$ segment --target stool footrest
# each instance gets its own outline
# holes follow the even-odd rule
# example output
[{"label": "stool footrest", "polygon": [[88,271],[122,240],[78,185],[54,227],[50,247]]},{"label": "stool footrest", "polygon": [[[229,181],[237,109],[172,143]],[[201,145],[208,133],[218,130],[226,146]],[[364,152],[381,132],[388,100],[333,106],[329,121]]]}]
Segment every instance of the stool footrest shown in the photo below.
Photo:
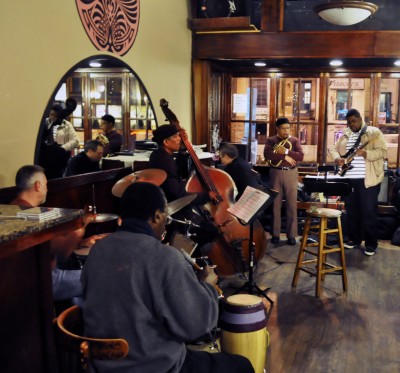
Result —
[{"label": "stool footrest", "polygon": [[341,250],[341,248],[334,248],[330,246],[324,246],[322,252],[324,254],[338,252],[342,251]]},{"label": "stool footrest", "polygon": [[327,269],[323,269],[321,272],[321,274],[325,274],[335,272],[343,272],[343,268],[341,267],[334,267],[336,268]]},{"label": "stool footrest", "polygon": [[326,229],[324,230],[324,234],[327,234],[338,233],[338,229],[336,228],[332,229]]},{"label": "stool footrest", "polygon": [[307,264],[309,264],[316,263],[317,261],[317,259],[311,259],[309,260],[305,260],[301,262],[300,266]]}]

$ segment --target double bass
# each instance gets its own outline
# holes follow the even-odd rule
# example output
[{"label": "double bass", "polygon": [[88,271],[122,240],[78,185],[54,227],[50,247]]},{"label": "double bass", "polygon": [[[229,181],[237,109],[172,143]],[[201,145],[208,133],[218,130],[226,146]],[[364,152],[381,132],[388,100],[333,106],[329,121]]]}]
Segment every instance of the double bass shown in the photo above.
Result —
[{"label": "double bass", "polygon": [[[213,201],[209,202],[202,207],[207,211],[212,221],[218,228],[219,234],[207,255],[217,267],[219,276],[227,276],[239,273],[244,273],[248,268],[249,252],[250,244],[249,240],[250,234],[250,227],[242,225],[237,218],[230,214],[227,210],[234,202],[234,183],[231,177],[224,171],[214,168],[204,166],[200,161],[198,157],[174,113],[168,108],[168,102],[164,99],[160,99],[160,105],[162,110],[170,124],[174,124],[181,135],[182,140],[188,152],[192,159],[194,166],[196,172],[190,177],[186,185],[186,190],[191,193],[208,192],[215,192],[217,198]],[[263,257],[266,247],[266,239],[263,227],[258,220],[253,223],[254,258],[256,262]]]}]

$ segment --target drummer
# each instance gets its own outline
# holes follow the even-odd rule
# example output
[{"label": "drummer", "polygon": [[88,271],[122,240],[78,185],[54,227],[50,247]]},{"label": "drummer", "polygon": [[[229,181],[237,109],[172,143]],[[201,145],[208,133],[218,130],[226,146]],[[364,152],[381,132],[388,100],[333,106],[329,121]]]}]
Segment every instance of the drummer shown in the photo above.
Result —
[{"label": "drummer", "polygon": [[[82,308],[86,334],[98,339],[107,335],[127,339],[130,351],[125,359],[113,362],[112,371],[131,371],[144,373],[163,372],[224,372],[241,373],[254,372],[250,362],[244,357],[237,355],[191,351],[186,348],[185,342],[194,340],[213,329],[217,325],[218,311],[218,294],[214,287],[217,277],[206,267],[196,275],[181,253],[174,248],[160,243],[167,220],[167,202],[163,191],[155,185],[147,182],[132,183],[122,195],[121,212],[122,224],[117,232],[111,234],[94,245],[83,269],[82,280],[84,295]],[[107,362],[98,360],[93,362],[98,371],[111,369]]]},{"label": "drummer", "polygon": [[[52,239],[49,243],[52,256],[52,274],[53,296],[54,300],[65,300],[74,299],[79,302],[78,298],[82,296],[82,290],[80,280],[81,270],[62,270],[57,267],[57,258],[64,259],[68,257],[75,250],[79,248],[82,244],[82,239],[86,229],[83,227],[77,230],[72,231],[67,234],[58,236]],[[47,180],[42,167],[35,165],[27,165],[20,168],[16,175],[16,188],[18,191],[18,196],[9,204],[29,207],[37,207],[46,201],[47,191]],[[87,246],[92,245],[94,238],[84,240],[83,244]]]}]

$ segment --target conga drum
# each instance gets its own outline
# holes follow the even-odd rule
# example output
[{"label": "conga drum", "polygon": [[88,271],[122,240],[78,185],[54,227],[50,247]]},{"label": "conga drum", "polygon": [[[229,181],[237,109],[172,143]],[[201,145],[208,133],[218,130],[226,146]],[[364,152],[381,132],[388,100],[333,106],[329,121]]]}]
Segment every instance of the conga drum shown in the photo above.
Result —
[{"label": "conga drum", "polygon": [[239,294],[228,297],[223,305],[220,322],[221,330],[221,346],[222,352],[241,355],[247,357],[251,362],[256,373],[263,373],[266,359],[266,354],[269,343],[269,335],[266,329],[266,317],[263,303],[260,297],[247,294]]}]

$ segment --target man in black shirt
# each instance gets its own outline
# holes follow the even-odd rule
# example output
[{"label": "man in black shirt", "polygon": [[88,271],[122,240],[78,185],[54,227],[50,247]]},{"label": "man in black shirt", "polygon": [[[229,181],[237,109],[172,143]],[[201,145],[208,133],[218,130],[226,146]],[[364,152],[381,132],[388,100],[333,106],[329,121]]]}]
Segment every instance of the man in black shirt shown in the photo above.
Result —
[{"label": "man in black shirt", "polygon": [[165,181],[161,186],[166,196],[168,202],[178,199],[186,195],[185,184],[180,177],[177,165],[173,157],[173,153],[179,151],[181,142],[181,138],[177,128],[173,125],[162,125],[153,131],[153,141],[158,144],[158,149],[152,152],[149,162],[149,167],[152,168],[162,169],[167,173],[167,177]]},{"label": "man in black shirt", "polygon": [[225,166],[224,171],[228,173],[231,177],[235,183],[238,193],[236,197],[237,201],[243,193],[247,186],[250,186],[258,189],[261,185],[257,172],[253,170],[249,163],[239,156],[238,150],[236,146],[232,144],[225,144],[219,151],[221,163]]},{"label": "man in black shirt", "polygon": [[103,147],[102,143],[96,140],[90,140],[85,143],[84,152],[82,152],[77,155],[69,160],[64,176],[71,176],[94,172],[100,171],[99,163],[103,155]]},{"label": "man in black shirt", "polygon": [[105,142],[101,141],[104,146],[104,156],[111,154],[117,153],[121,150],[122,142],[122,135],[114,128],[115,122],[115,118],[111,115],[107,114],[101,117],[100,124],[101,128],[104,132],[103,134],[107,139]]},{"label": "man in black shirt", "polygon": [[[176,163],[173,154],[179,151],[181,143],[181,136],[175,125],[169,124],[158,127],[153,133],[153,141],[158,144],[158,149],[152,152],[149,162],[149,168],[163,169],[167,174],[167,177],[163,184],[160,185],[165,195],[168,203],[188,195],[185,189],[186,182],[181,177]],[[202,244],[208,241],[212,241],[218,234],[218,229],[203,219],[200,224],[201,228],[191,228],[192,238],[197,242]],[[200,206],[216,198],[216,193],[212,191],[208,192],[197,193],[197,197],[193,200],[190,206]],[[192,221],[192,215],[191,208],[187,207],[179,212],[179,218],[183,219],[189,217]],[[168,232],[166,240],[170,240],[172,232],[178,227],[172,224],[168,228]]]}]

